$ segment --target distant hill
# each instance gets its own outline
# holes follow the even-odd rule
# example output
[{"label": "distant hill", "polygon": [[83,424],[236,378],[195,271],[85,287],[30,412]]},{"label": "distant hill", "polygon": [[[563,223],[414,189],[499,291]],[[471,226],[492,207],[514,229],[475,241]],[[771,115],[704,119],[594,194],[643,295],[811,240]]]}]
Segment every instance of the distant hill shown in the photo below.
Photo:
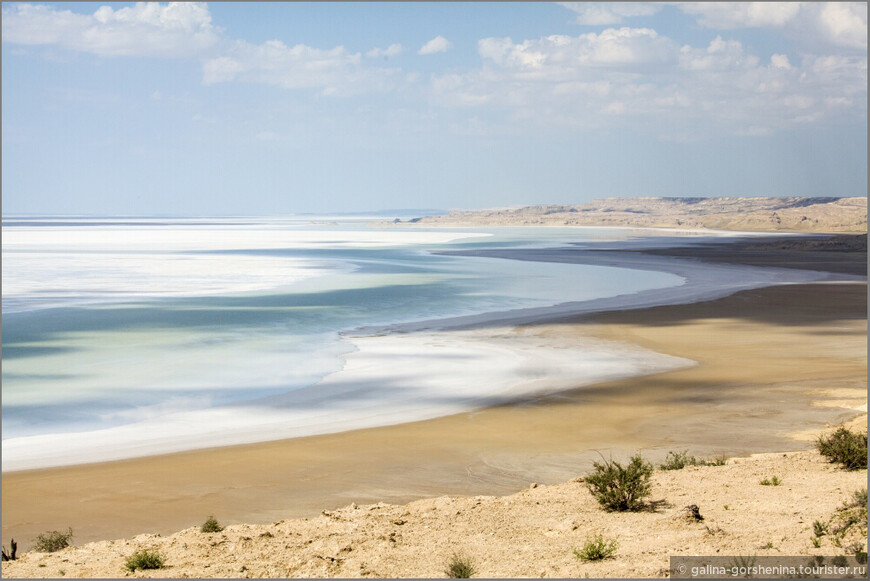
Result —
[{"label": "distant hill", "polygon": [[447,215],[423,217],[415,221],[420,224],[541,226],[550,225],[653,227],[670,228],[829,233],[858,233],[867,231],[867,199],[863,197],[836,198],[794,197],[732,197],[686,198],[650,197],[646,198],[604,198],[580,205],[553,205],[467,211],[452,211]]}]

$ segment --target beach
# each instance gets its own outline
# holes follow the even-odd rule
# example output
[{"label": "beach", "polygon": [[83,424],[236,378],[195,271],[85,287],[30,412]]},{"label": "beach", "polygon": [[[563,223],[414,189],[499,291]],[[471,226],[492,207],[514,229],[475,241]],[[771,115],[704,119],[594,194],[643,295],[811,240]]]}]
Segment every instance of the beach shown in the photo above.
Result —
[{"label": "beach", "polygon": [[347,432],[93,464],[3,473],[3,539],[16,538],[23,550],[40,531],[73,527],[76,544],[148,533],[166,535],[197,524],[212,513],[224,523],[266,523],[289,518],[309,517],[353,503],[402,503],[438,495],[503,495],[528,487],[530,483],[555,484],[584,474],[601,455],[623,458],[640,449],[651,460],[661,460],[669,450],[688,449],[696,455],[744,456],[761,452],[785,452],[810,448],[817,433],[866,411],[866,284],[854,282],[782,285],[750,290],[710,301],[549,319],[544,323],[486,328],[494,336],[519,336],[559,348],[578,340],[628,343],[698,363],[663,373],[599,383],[542,397],[510,401],[482,409],[429,420]]},{"label": "beach", "polygon": [[748,563],[760,555],[866,560],[867,302],[867,4],[852,2],[555,2],[462,3],[168,2],[31,4],[3,3],[3,156],[0,292],[0,537],[3,578],[488,578],[679,577],[669,556],[718,555]]}]

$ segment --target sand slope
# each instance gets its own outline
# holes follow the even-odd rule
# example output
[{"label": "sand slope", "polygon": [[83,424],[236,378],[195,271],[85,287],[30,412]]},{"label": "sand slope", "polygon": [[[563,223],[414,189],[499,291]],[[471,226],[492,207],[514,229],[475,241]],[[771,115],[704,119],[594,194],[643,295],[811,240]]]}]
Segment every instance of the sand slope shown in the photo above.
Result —
[{"label": "sand slope", "polygon": [[[670,555],[845,555],[844,549],[832,545],[830,537],[823,537],[819,549],[811,545],[813,520],[826,521],[852,492],[866,485],[867,471],[845,472],[829,464],[813,450],[731,459],[726,465],[694,467],[654,474],[652,499],[661,503],[656,509],[637,513],[604,513],[579,479],[552,486],[536,486],[509,496],[437,497],[399,506],[382,503],[364,506],[351,505],[311,519],[284,520],[268,525],[230,525],[222,533],[204,534],[192,527],[167,537],[144,534],[129,540],[100,541],[50,554],[26,553],[16,562],[3,563],[3,577],[123,577],[125,557],[142,548],[156,549],[167,557],[165,569],[135,573],[140,577],[444,577],[443,569],[452,552],[460,550],[473,558],[480,577],[664,577]],[[580,562],[572,552],[594,531],[619,540],[615,558],[598,562]],[[691,523],[681,517],[683,506],[697,504],[704,521]],[[779,486],[761,486],[760,480],[777,475],[784,483]]]},{"label": "sand slope", "polygon": [[862,197],[846,198],[819,198],[797,197],[769,198],[671,198],[655,197],[651,198],[606,198],[579,205],[555,205],[468,211],[455,211],[443,216],[428,216],[417,221],[421,224],[482,225],[563,225],[653,227],[754,231],[817,232],[867,232],[867,199]]}]

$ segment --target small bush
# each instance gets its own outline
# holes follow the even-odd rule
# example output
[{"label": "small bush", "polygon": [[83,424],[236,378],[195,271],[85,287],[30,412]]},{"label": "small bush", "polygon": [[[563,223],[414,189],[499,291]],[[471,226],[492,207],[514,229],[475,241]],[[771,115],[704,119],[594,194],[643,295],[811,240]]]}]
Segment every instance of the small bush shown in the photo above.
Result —
[{"label": "small bush", "polygon": [[159,569],[163,567],[166,559],[158,552],[145,549],[136,552],[125,560],[125,565],[126,569],[133,572],[139,569],[145,570],[150,569]]},{"label": "small bush", "polygon": [[827,525],[818,520],[813,522],[813,531],[815,537],[821,537],[827,533]]},{"label": "small bush", "polygon": [[653,465],[643,460],[640,454],[635,454],[625,467],[615,461],[593,462],[594,471],[584,479],[594,497],[607,511],[633,511],[641,509],[643,505],[642,499],[650,495],[651,488],[649,481],[653,471]]},{"label": "small bush", "polygon": [[782,482],[777,476],[773,476],[771,479],[766,478],[760,481],[760,484],[766,486],[778,486],[782,484]]},{"label": "small bush", "polygon": [[712,458],[707,459],[705,463],[708,466],[722,466],[726,465],[727,461],[727,457],[724,455],[719,455]]},{"label": "small bush", "polygon": [[70,541],[73,535],[71,527],[65,532],[56,531],[51,531],[38,535],[34,542],[33,550],[37,552],[48,553],[55,552],[70,546]]},{"label": "small bush", "polygon": [[472,559],[464,554],[458,553],[453,553],[444,571],[448,578],[471,578],[476,572]]},{"label": "small bush", "polygon": [[218,521],[215,519],[214,515],[210,515],[206,521],[201,525],[200,531],[203,533],[214,533],[221,532],[224,527],[220,525]]},{"label": "small bush", "polygon": [[853,554],[859,564],[866,564],[867,550],[867,546],[866,542],[856,542],[846,547],[847,553]]},{"label": "small bush", "polygon": [[817,450],[832,463],[838,463],[844,468],[850,470],[867,469],[867,434],[853,432],[841,426],[829,436],[820,436],[817,442]]},{"label": "small bush", "polygon": [[815,548],[820,548],[821,544],[821,540],[820,537],[816,536],[811,539],[812,543]]},{"label": "small bush", "polygon": [[601,560],[612,557],[618,547],[618,543],[616,539],[605,539],[603,535],[599,533],[588,537],[587,538],[582,549],[574,549],[575,556],[583,561],[592,561]]},{"label": "small bush", "polygon": [[697,459],[696,457],[688,455],[688,449],[681,452],[670,451],[666,457],[665,462],[659,465],[661,470],[678,470],[686,467],[687,466],[694,466],[703,464],[703,461]]},{"label": "small bush", "polygon": [[848,542],[854,536],[866,539],[867,531],[867,489],[863,488],[854,492],[833,515],[825,529],[830,536],[832,544],[839,547],[844,541]]},{"label": "small bush", "polygon": [[847,501],[846,506],[849,508],[863,508],[865,513],[866,513],[868,502],[868,494],[866,486],[865,488],[854,491],[851,501]]}]

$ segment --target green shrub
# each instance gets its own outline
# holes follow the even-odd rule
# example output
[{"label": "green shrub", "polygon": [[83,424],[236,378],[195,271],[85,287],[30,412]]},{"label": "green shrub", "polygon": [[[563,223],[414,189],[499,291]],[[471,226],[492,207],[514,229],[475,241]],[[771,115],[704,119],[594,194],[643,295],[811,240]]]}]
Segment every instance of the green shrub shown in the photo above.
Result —
[{"label": "green shrub", "polygon": [[867,488],[865,487],[854,492],[851,501],[847,501],[846,505],[850,508],[863,508],[864,512],[866,513],[868,502],[868,495]]},{"label": "green shrub", "polygon": [[206,521],[201,525],[200,531],[203,533],[214,533],[221,532],[224,527],[220,525],[218,521],[215,519],[214,515],[210,515]]},{"label": "green shrub", "polygon": [[778,486],[782,484],[782,482],[777,476],[773,476],[771,479],[766,478],[760,481],[760,484],[766,486]]},{"label": "green shrub", "polygon": [[844,468],[850,470],[867,469],[867,433],[853,432],[841,426],[829,436],[820,436],[817,442],[817,450],[832,463],[838,463]]},{"label": "green shrub", "polygon": [[594,497],[607,511],[633,511],[641,509],[643,505],[642,499],[650,495],[651,488],[649,481],[653,471],[653,465],[643,460],[640,454],[635,454],[625,467],[613,460],[604,460],[604,463],[593,462],[594,471],[584,479]]},{"label": "green shrub", "polygon": [[833,515],[826,530],[831,536],[831,542],[838,547],[846,537],[856,530],[859,537],[867,537],[867,489],[863,488],[854,492]]},{"label": "green shrub", "polygon": [[587,538],[582,549],[574,549],[575,556],[583,561],[592,561],[601,560],[612,557],[618,547],[618,543],[616,539],[605,539],[603,535],[599,533]]},{"label": "green shrub", "polygon": [[136,552],[125,560],[125,568],[132,573],[138,569],[146,570],[147,569],[159,569],[163,567],[165,562],[165,558],[160,553],[146,549],[145,549]]},{"label": "green shrub", "polygon": [[33,550],[37,552],[48,553],[58,551],[67,547],[70,545],[70,541],[73,535],[71,527],[66,532],[54,531],[50,531],[38,535],[34,542]]},{"label": "green shrub", "polygon": [[815,537],[821,537],[827,533],[827,525],[816,519],[813,523],[813,531]]},{"label": "green shrub", "polygon": [[703,464],[703,462],[695,457],[688,455],[688,449],[681,452],[670,451],[666,457],[665,462],[659,465],[661,470],[678,470],[688,466],[694,466]]},{"label": "green shrub", "polygon": [[476,572],[472,559],[464,554],[455,552],[451,557],[444,571],[448,578],[471,578]]}]

